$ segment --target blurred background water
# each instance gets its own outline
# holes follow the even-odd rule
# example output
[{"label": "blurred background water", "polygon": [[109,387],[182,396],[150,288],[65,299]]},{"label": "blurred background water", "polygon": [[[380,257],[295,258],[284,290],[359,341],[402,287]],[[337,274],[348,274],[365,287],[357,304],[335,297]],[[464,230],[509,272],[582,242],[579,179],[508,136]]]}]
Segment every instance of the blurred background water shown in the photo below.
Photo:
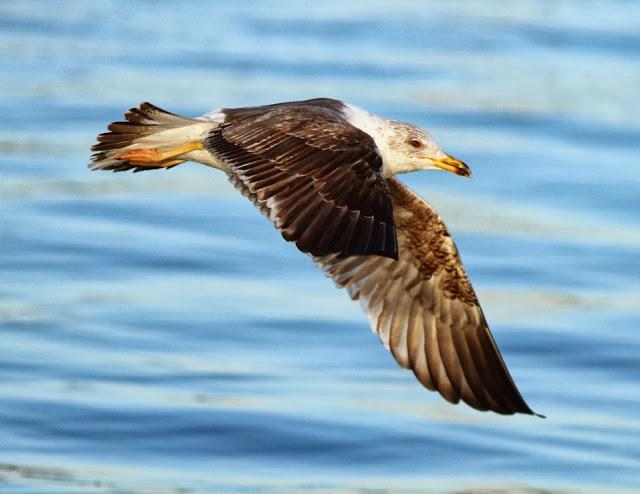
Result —
[{"label": "blurred background water", "polygon": [[[365,2],[29,1],[0,3],[0,491],[27,493],[94,492],[142,493],[277,492],[637,492],[640,488],[640,164],[640,3],[628,1],[369,1]],[[263,104],[320,96],[342,98],[389,117],[413,121],[430,130],[448,152],[469,162],[476,177],[471,181],[435,171],[405,176],[405,181],[433,203],[449,224],[511,372],[530,405],[550,418],[502,417],[448,404],[399,369],[372,333],[358,307],[280,236],[217,172],[198,165],[138,174],[90,173],[86,168],[95,136],[130,107],[147,100],[178,113],[195,116],[216,107]]]}]

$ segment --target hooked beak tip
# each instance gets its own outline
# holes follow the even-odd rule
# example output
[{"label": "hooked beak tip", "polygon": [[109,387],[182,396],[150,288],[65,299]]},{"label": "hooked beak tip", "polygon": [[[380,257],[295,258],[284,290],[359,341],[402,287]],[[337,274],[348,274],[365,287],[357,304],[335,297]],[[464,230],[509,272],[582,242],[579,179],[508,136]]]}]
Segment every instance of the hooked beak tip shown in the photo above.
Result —
[{"label": "hooked beak tip", "polygon": [[471,178],[472,173],[469,167],[463,161],[448,155],[443,158],[437,159],[432,160],[434,164],[437,168],[451,172],[464,177]]}]

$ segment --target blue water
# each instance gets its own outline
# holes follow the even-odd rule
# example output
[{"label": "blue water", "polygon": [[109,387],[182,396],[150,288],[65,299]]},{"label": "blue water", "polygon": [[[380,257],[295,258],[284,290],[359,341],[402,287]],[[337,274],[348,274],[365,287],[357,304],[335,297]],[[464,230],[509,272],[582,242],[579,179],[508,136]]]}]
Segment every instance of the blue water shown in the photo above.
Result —
[{"label": "blue water", "polygon": [[[296,2],[2,1],[0,12],[0,493],[229,493],[590,492],[639,492],[640,484],[640,3],[627,1]],[[446,173],[421,172],[404,180],[433,203],[449,224],[511,372],[531,407],[549,418],[504,417],[449,405],[399,369],[369,329],[360,308],[334,287],[214,170],[195,165],[139,174],[90,173],[86,168],[95,134],[144,99],[175,112],[196,116],[216,107],[267,103],[320,96],[342,98],[389,117],[414,121],[429,130],[450,153],[467,161],[475,172],[472,182]]]}]

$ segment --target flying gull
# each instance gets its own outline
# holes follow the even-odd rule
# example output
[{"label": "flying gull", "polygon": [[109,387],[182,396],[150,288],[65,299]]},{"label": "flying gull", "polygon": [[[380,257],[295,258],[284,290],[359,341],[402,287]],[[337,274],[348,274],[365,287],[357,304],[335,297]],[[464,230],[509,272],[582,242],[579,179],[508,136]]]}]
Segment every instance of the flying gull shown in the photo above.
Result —
[{"label": "flying gull", "polygon": [[436,391],[453,404],[463,401],[475,409],[503,414],[534,414],[516,387],[494,341],[474,291],[463,268],[458,251],[443,221],[429,204],[395,178],[396,174],[427,169],[442,169],[467,177],[472,174],[465,163],[444,153],[430,135],[414,125],[377,116],[351,104],[326,98],[261,106],[217,109],[194,119],[173,114],[146,102],[124,114],[126,121],[111,123],[93,147],[92,170],[139,171],[176,166],[186,161],[195,161],[224,171],[233,185],[269,218],[285,239],[312,257],[315,263],[355,300],[359,300],[373,329],[401,367],[411,370],[427,389]]}]

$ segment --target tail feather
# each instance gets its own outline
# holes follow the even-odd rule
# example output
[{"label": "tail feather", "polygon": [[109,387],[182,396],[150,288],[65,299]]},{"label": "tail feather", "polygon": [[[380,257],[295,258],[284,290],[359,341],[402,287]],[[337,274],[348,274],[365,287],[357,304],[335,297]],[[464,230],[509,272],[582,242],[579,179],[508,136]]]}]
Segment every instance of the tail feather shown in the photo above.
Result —
[{"label": "tail feather", "polygon": [[97,136],[97,143],[92,146],[92,163],[88,166],[92,170],[111,170],[115,172],[131,170],[135,172],[152,169],[165,168],[170,168],[180,163],[169,166],[140,166],[117,157],[125,150],[141,148],[151,148],[161,150],[165,150],[198,138],[211,128],[211,122],[183,117],[167,111],[147,102],[143,102],[136,108],[132,108],[124,114],[125,121],[114,122],[108,125],[108,131]]}]

